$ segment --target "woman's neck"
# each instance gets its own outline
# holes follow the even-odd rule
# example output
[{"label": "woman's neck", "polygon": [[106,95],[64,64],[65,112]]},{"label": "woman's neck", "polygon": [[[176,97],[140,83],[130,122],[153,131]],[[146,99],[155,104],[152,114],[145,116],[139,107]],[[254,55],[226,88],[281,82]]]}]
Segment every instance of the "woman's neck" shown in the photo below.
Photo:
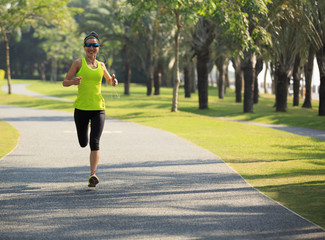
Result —
[{"label": "woman's neck", "polygon": [[87,62],[87,63],[91,64],[95,64],[96,62],[96,57],[92,57],[86,56],[85,58]]}]

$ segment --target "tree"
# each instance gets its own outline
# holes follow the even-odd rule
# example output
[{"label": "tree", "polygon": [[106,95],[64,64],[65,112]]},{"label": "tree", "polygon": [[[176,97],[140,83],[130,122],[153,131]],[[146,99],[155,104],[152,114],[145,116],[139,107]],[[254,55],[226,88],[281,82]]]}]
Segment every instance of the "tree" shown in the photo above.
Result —
[{"label": "tree", "polygon": [[176,113],[178,110],[178,94],[180,82],[179,69],[179,43],[181,30],[184,23],[189,20],[194,13],[193,3],[194,5],[196,1],[187,0],[183,1],[179,0],[171,0],[162,4],[167,13],[172,13],[174,19],[174,23],[176,27],[174,38],[174,52],[175,56],[174,71],[174,76],[173,97],[171,111]]},{"label": "tree", "polygon": [[256,68],[255,69],[254,90],[254,104],[257,104],[259,99],[259,91],[258,80],[258,76],[263,69],[263,64],[264,62],[262,57],[261,56],[257,56]]},{"label": "tree", "polygon": [[216,35],[215,39],[213,43],[213,54],[215,59],[214,60],[216,66],[218,70],[217,82],[218,88],[218,93],[219,99],[223,99],[225,94],[227,85],[230,81],[227,82],[228,75],[228,71],[229,59],[233,52],[236,50],[232,44],[234,41],[225,34],[223,34],[224,28],[218,24],[216,24],[215,31],[215,35]]},{"label": "tree", "polygon": [[240,103],[242,102],[242,96],[243,78],[243,73],[241,65],[242,64],[242,60],[240,56],[238,54],[235,58],[234,56],[231,61],[232,61],[234,69],[235,69],[235,86],[236,98],[235,102]]},{"label": "tree", "polygon": [[174,47],[175,62],[174,63],[174,78],[173,95],[172,106],[171,111],[175,112],[178,111],[178,91],[180,83],[179,70],[179,39],[182,26],[182,22],[187,20],[193,13],[194,8],[192,6],[196,4],[196,1],[192,0],[176,0],[160,1],[152,0],[148,1],[144,0],[128,0],[129,3],[137,7],[138,12],[140,12],[140,16],[144,11],[151,11],[158,8],[162,17],[167,16],[172,17],[174,20]]},{"label": "tree", "polygon": [[305,80],[305,98],[304,102],[302,106],[304,108],[312,108],[312,104],[311,97],[312,99],[311,92],[312,74],[313,74],[314,64],[315,54],[316,52],[313,46],[311,44],[309,51],[307,61],[304,66]]},{"label": "tree", "polygon": [[[271,31],[273,48],[272,47],[273,61],[275,65],[276,93],[276,111],[280,111],[285,112],[287,109],[287,95],[289,80],[293,73],[293,72],[297,55],[301,58],[301,64],[308,64],[305,68],[305,74],[307,78],[307,84],[309,84],[308,79],[311,79],[313,62],[315,49],[319,49],[320,41],[319,36],[314,26],[313,21],[314,17],[312,5],[307,1],[302,0],[296,1],[287,1],[285,2],[278,0],[273,2],[271,10],[270,33]],[[307,103],[311,101],[311,96],[309,95],[305,106],[312,105]]]},{"label": "tree", "polygon": [[232,0],[228,1],[210,1],[204,9],[204,16],[210,16],[215,22],[223,28],[222,37],[231,40],[231,44],[235,47],[233,55],[235,56],[238,54],[243,58],[241,66],[244,73],[245,88],[244,91],[244,112],[253,112],[254,83],[255,75],[256,53],[259,53],[259,46],[263,44],[270,44],[269,36],[264,27],[260,23],[264,22],[259,20],[266,17],[268,12],[267,5],[270,1],[268,0],[258,0],[254,1],[244,0]]},{"label": "tree", "polygon": [[[249,16],[247,17],[248,23],[247,34],[251,39],[248,43],[247,49],[244,49],[244,57],[243,61],[242,66],[244,73],[244,106],[243,108],[245,113],[249,113],[253,112],[254,98],[254,89],[256,86],[257,75],[256,68],[257,58],[257,54],[259,54],[261,45],[268,45],[270,41],[269,36],[265,29],[265,26],[261,25],[261,23],[265,23],[265,21],[260,21],[260,19],[268,17],[268,13],[267,4],[271,1],[263,0],[252,2],[247,0],[243,6],[243,11]],[[257,92],[256,88],[255,95]]]},{"label": "tree", "polygon": [[[155,72],[157,69],[158,63],[161,63],[161,59],[159,55],[160,54],[166,39],[169,39],[169,35],[163,31],[165,23],[162,23],[164,19],[162,18],[162,14],[165,10],[155,1],[150,1],[136,0],[127,2],[131,4],[131,13],[129,18],[133,21],[135,37],[137,46],[135,46],[135,52],[138,58],[144,73],[146,77],[147,91],[147,96],[152,95],[152,87],[154,86],[156,95],[159,91],[160,86],[157,85],[158,81],[153,85],[155,77]],[[165,38],[164,40],[163,35]]]},{"label": "tree", "polygon": [[283,112],[287,112],[287,100],[289,80],[291,77],[293,72],[295,60],[297,55],[301,50],[305,39],[299,25],[297,23],[299,20],[293,8],[289,5],[280,1],[274,1],[271,10],[270,25],[269,31],[272,37],[272,51],[271,49],[272,60],[274,64],[274,76],[276,84],[276,111]]},{"label": "tree", "polygon": [[195,70],[194,57],[194,53],[192,45],[192,35],[194,30],[194,26],[188,25],[183,26],[182,37],[183,40],[181,46],[181,64],[183,69],[184,79],[184,88],[185,98],[190,98],[193,91],[194,93],[196,89],[195,78],[196,80],[195,74]]},{"label": "tree", "polygon": [[73,18],[70,18],[70,24],[66,26],[62,27],[61,26],[57,27],[50,28],[38,27],[34,35],[39,38],[43,40],[43,41],[40,45],[46,54],[47,59],[51,67],[50,82],[56,82],[58,79],[58,69],[60,62],[69,63],[76,58],[78,58],[83,54],[82,43],[83,37],[78,36],[76,29],[76,25]]},{"label": "tree", "polygon": [[210,46],[215,37],[214,32],[215,25],[210,21],[201,17],[198,23],[197,23],[195,31],[193,34],[193,48],[197,57],[197,65],[198,83],[199,105],[199,109],[207,109],[208,107],[208,64],[210,60]]},{"label": "tree", "polygon": [[67,5],[69,1],[67,0],[2,0],[0,7],[0,30],[5,45],[6,57],[6,66],[8,85],[8,94],[12,94],[11,83],[10,56],[10,41],[11,39],[19,28],[25,25],[30,25],[35,26],[40,23],[47,26],[54,25],[68,25],[67,16],[71,15],[71,9]]},{"label": "tree", "polygon": [[227,56],[222,55],[218,56],[215,62],[219,73],[217,81],[218,89],[218,93],[219,99],[223,99],[224,97],[226,85],[226,77],[227,69],[229,64],[229,60],[228,56]]}]

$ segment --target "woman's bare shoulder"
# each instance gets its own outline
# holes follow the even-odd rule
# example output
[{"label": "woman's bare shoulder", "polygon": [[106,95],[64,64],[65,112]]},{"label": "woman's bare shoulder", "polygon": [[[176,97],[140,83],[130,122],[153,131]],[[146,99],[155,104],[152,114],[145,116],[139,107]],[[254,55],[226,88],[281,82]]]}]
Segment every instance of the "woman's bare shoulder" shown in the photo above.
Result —
[{"label": "woman's bare shoulder", "polygon": [[104,62],[99,61],[98,61],[100,65],[101,63],[101,67],[102,66],[104,70],[106,70],[106,66]]},{"label": "woman's bare shoulder", "polygon": [[72,63],[78,66],[81,66],[82,64],[82,59],[77,59]]},{"label": "woman's bare shoulder", "polygon": [[82,60],[80,59],[78,59],[74,61],[73,62],[69,71],[74,73],[73,74],[77,73],[81,68],[82,66]]}]

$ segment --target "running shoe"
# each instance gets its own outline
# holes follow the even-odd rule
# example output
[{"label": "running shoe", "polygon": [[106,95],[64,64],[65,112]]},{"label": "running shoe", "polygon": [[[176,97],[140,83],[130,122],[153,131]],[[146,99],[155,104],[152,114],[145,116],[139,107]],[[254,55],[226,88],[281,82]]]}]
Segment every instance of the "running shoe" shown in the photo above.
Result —
[{"label": "running shoe", "polygon": [[90,174],[89,176],[89,180],[88,187],[97,187],[95,186],[99,183],[99,179],[95,174],[93,175]]}]

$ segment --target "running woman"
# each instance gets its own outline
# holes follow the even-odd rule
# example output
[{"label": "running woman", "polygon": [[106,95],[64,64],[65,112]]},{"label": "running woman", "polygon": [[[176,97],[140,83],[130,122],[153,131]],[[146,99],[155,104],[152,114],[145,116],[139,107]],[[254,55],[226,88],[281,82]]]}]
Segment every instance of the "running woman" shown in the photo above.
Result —
[{"label": "running woman", "polygon": [[[99,182],[96,172],[100,156],[100,151],[99,147],[100,139],[104,127],[105,119],[105,103],[101,93],[101,86],[103,75],[108,84],[113,86],[117,86],[118,82],[114,75],[110,75],[107,70],[105,64],[96,60],[96,56],[101,45],[98,33],[92,32],[84,38],[84,49],[86,54],[85,58],[75,60],[71,66],[62,84],[66,87],[73,85],[78,85],[78,94],[74,104],[74,117],[79,143],[81,147],[86,147],[89,140],[90,150],[90,171],[88,187],[95,187]],[[90,138],[88,141],[88,131],[89,125],[91,126]]]}]

